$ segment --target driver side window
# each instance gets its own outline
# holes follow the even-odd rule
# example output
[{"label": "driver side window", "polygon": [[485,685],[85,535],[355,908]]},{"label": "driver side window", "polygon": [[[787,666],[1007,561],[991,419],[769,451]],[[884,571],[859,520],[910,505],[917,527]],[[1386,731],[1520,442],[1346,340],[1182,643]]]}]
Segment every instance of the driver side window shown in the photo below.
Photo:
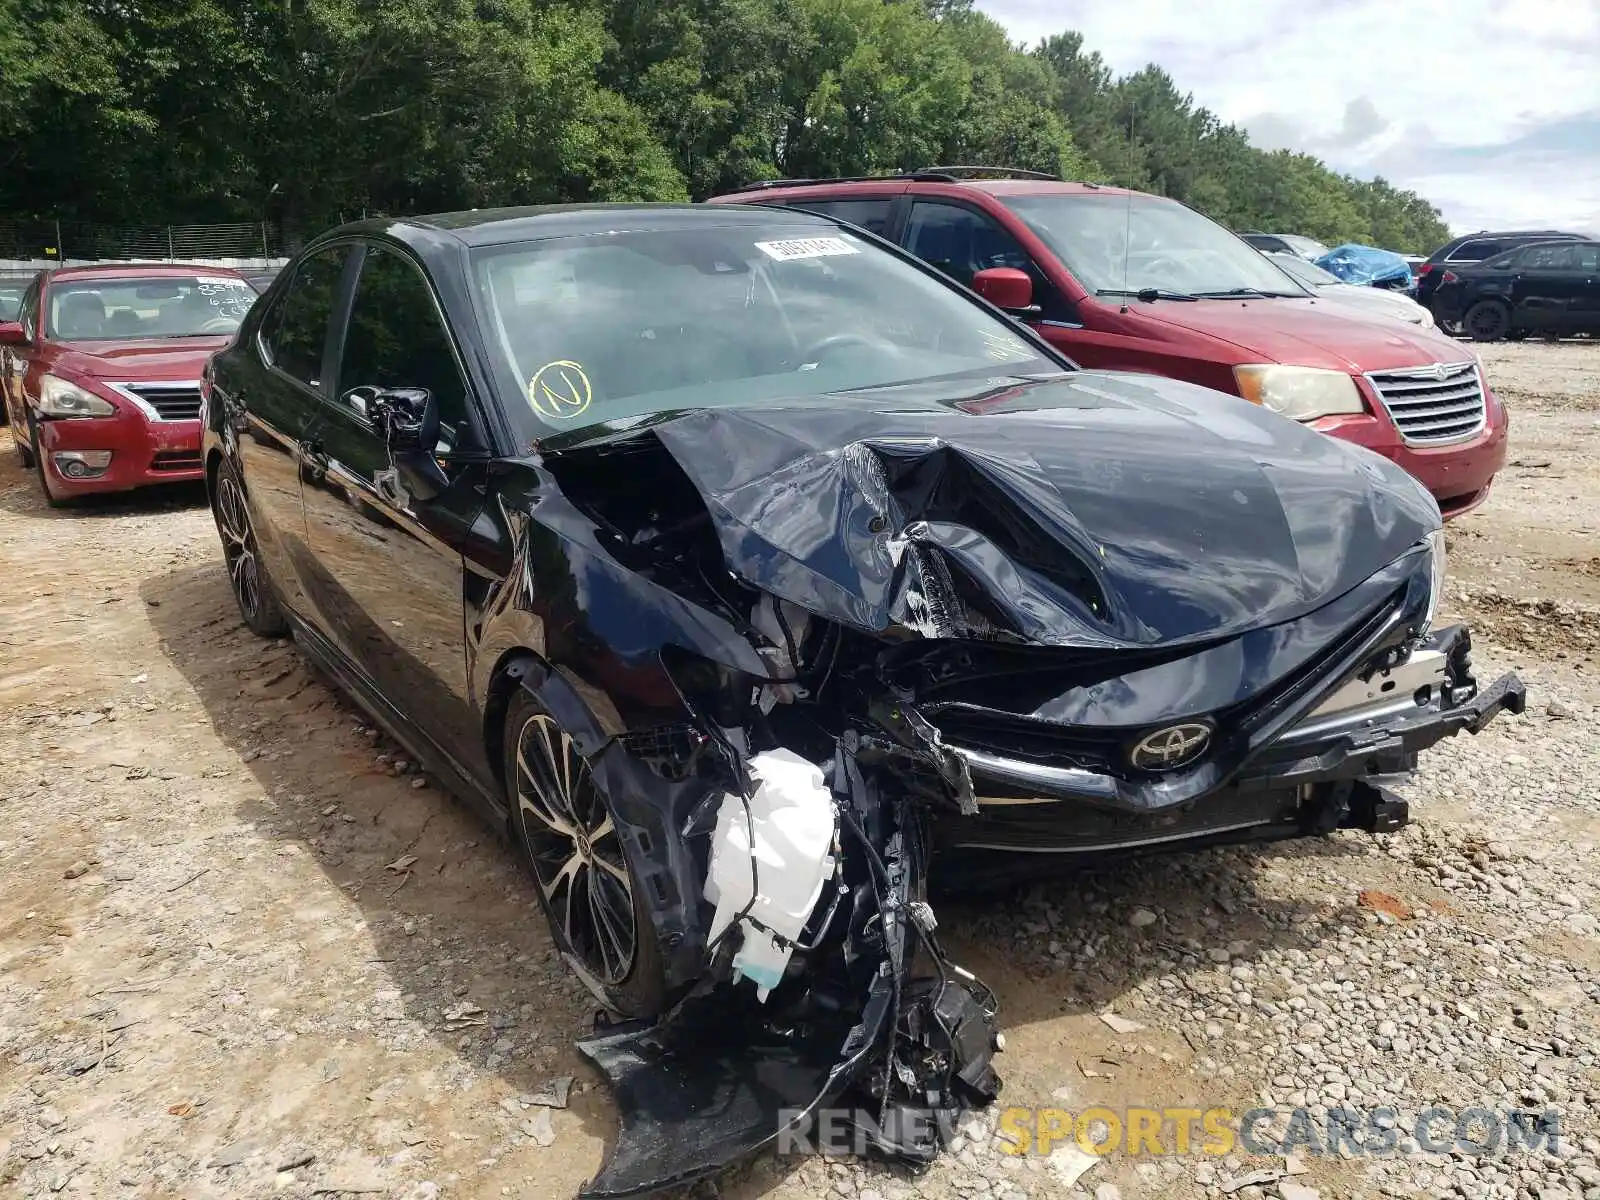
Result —
[{"label": "driver side window", "polygon": [[905,249],[968,288],[978,270],[995,267],[1011,267],[1025,271],[1033,281],[1034,303],[1040,306],[1046,318],[1060,318],[1060,305],[1048,280],[1026,251],[1009,233],[984,214],[962,206],[936,201],[917,200],[912,206],[904,237]]},{"label": "driver side window", "polygon": [[428,283],[418,268],[391,251],[369,247],[360,271],[338,374],[336,401],[366,416],[360,397],[349,395],[353,388],[425,388],[437,403],[440,420],[438,455],[463,448],[472,442],[466,389],[450,338],[443,326]]},{"label": "driver side window", "polygon": [[38,320],[40,304],[40,284],[36,279],[24,295],[19,308],[19,319],[27,340],[31,343],[36,339],[38,331]]}]

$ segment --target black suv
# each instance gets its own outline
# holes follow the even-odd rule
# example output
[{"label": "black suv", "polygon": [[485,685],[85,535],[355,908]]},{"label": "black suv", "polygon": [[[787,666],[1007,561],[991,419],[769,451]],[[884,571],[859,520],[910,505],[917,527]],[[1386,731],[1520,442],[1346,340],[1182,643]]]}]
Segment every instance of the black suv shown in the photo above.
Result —
[{"label": "black suv", "polygon": [[1570,239],[1530,243],[1481,263],[1462,264],[1440,272],[1431,305],[1440,322],[1458,323],[1475,341],[1491,341],[1540,333],[1558,336],[1585,333],[1600,334],[1600,242]]},{"label": "black suv", "polygon": [[1550,230],[1483,232],[1456,237],[1438,249],[1423,263],[1415,269],[1417,287],[1416,298],[1418,302],[1431,308],[1431,300],[1446,270],[1485,262],[1531,243],[1539,242],[1591,240],[1586,235]]}]

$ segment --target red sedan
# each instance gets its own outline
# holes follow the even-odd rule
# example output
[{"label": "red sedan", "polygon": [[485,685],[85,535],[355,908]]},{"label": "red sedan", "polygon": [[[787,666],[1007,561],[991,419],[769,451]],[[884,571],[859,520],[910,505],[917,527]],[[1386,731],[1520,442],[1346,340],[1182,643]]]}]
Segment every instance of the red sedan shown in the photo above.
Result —
[{"label": "red sedan", "polygon": [[88,494],[124,491],[151,484],[202,479],[200,379],[208,357],[229,342],[257,294],[240,273],[219,267],[121,263],[56,269],[40,273],[24,295],[16,323],[0,324],[0,377],[19,459],[37,470],[46,498],[54,505]]}]

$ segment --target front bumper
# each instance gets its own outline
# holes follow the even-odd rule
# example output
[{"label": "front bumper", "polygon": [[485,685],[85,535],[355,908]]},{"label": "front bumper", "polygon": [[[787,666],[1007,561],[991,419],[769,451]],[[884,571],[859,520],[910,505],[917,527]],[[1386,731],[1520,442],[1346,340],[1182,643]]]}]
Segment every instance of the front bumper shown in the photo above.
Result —
[{"label": "front bumper", "polygon": [[1388,458],[1421,482],[1433,495],[1446,519],[1458,517],[1484,503],[1495,477],[1504,466],[1508,449],[1508,422],[1498,398],[1486,394],[1488,412],[1486,428],[1471,440],[1442,446],[1414,446],[1406,444],[1388,416],[1371,413],[1328,418],[1313,423],[1320,432],[1363,446]]},{"label": "front bumper", "polygon": [[1478,733],[1503,710],[1521,714],[1525,705],[1525,686],[1511,673],[1480,690],[1471,673],[1470,636],[1462,625],[1438,631],[1412,648],[1408,659],[1385,670],[1364,672],[1322,692],[1289,719],[1258,738],[1225,775],[1195,775],[1208,783],[1198,795],[1175,773],[1170,784],[1041,766],[1033,762],[950,747],[966,760],[977,796],[978,814],[944,820],[939,829],[941,849],[1101,856],[1186,845],[1304,836],[1347,825],[1382,831],[1404,810],[1385,789],[1414,770],[1420,752],[1459,732]]},{"label": "front bumper", "polygon": [[[157,484],[200,480],[204,475],[200,450],[202,427],[200,420],[151,421],[140,412],[123,409],[116,416],[59,420],[40,420],[38,426],[43,469],[48,473],[51,490],[61,497],[117,492]],[[111,451],[111,460],[104,473],[91,478],[71,478],[58,469],[54,454],[68,451]]]}]

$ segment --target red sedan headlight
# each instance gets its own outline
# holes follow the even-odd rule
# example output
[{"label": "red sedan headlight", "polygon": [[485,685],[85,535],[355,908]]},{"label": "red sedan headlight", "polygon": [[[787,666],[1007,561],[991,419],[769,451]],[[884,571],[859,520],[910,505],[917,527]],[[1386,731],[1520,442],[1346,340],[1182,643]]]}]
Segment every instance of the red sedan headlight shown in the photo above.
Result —
[{"label": "red sedan headlight", "polygon": [[41,379],[38,409],[42,416],[59,419],[102,417],[115,415],[118,409],[109,401],[68,380],[47,374]]}]

